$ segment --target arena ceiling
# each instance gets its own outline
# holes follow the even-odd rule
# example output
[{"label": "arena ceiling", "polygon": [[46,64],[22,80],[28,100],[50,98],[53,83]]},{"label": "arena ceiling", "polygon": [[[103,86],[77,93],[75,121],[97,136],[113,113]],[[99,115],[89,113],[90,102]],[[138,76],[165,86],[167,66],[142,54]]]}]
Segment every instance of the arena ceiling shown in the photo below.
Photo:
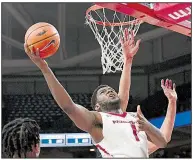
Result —
[{"label": "arena ceiling", "polygon": [[[93,3],[2,3],[2,57],[3,61],[2,66],[7,69],[2,71],[5,73],[17,72],[19,67],[19,72],[23,71],[38,70],[29,60],[27,56],[24,52],[23,46],[24,40],[24,36],[28,28],[35,23],[40,22],[47,22],[53,24],[58,30],[60,34],[61,38],[61,43],[60,48],[57,55],[47,61],[52,64],[52,67],[57,68],[63,68],[76,66],[81,63],[97,58],[97,60],[100,64],[100,49],[98,44],[94,37],[92,32],[89,27],[85,25],[85,13],[86,9],[90,7]],[[144,42],[151,40],[155,38],[169,34],[171,31],[162,28],[158,28],[154,26],[147,24],[143,24],[140,28],[137,38],[142,38]]]}]

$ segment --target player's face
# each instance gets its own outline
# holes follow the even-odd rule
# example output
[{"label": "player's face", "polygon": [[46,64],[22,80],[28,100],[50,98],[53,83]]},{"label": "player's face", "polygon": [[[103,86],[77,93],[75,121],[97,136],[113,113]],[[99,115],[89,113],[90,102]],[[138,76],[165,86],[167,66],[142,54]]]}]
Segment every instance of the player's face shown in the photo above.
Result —
[{"label": "player's face", "polygon": [[102,87],[104,88],[100,88],[97,93],[98,99],[99,100],[109,100],[118,98],[118,96],[114,89],[110,87]]},{"label": "player's face", "polygon": [[99,89],[97,92],[97,103],[100,107],[100,110],[103,111],[109,112],[115,110],[120,109],[120,100],[117,93],[116,93],[114,89],[108,86],[109,87],[104,87]]}]

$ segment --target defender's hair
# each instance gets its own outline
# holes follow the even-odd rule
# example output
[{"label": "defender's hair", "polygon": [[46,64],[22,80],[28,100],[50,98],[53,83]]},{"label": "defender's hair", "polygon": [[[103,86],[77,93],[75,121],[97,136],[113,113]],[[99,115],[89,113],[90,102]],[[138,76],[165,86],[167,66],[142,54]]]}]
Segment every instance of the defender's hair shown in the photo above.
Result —
[{"label": "defender's hair", "polygon": [[91,105],[93,110],[95,110],[95,106],[97,101],[97,91],[102,88],[104,87],[108,87],[108,85],[99,85],[94,91],[91,98]]},{"label": "defender's hair", "polygon": [[21,158],[23,154],[26,159],[26,153],[32,151],[32,146],[35,145],[35,146],[39,143],[40,139],[39,138],[39,134],[40,128],[36,121],[28,118],[21,119],[23,118],[19,118],[10,122],[3,127],[2,136],[2,149],[4,156],[6,156],[8,158],[13,158],[14,155],[16,155],[20,158]]}]

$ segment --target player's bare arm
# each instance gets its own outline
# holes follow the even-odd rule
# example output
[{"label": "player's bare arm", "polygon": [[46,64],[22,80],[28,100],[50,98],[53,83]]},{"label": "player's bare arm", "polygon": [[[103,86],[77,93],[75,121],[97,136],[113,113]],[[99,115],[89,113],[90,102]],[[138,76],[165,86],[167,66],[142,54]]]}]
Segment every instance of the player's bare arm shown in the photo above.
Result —
[{"label": "player's bare arm", "polygon": [[[164,136],[168,144],[170,142],[172,133],[173,131],[175,119],[176,114],[176,110],[177,94],[175,89],[176,89],[175,83],[172,83],[172,80],[167,79],[164,83],[164,81],[162,78],[161,82],[161,86],[164,92],[164,93],[168,100],[168,107],[167,111],[166,116],[162,125],[160,129],[160,130]],[[156,150],[160,148],[154,144],[150,142],[148,142],[148,150],[149,154],[150,154],[156,151]]]},{"label": "player's bare arm", "polygon": [[131,82],[131,71],[132,63],[133,59],[137,52],[139,48],[139,45],[141,40],[139,40],[135,43],[134,39],[134,35],[133,30],[129,31],[127,27],[126,29],[125,27],[124,34],[123,38],[121,38],[121,43],[123,51],[124,62],[123,69],[120,80],[119,89],[119,96],[121,103],[121,108],[123,112],[125,112],[127,108],[129,97],[130,88]]},{"label": "player's bare arm", "polygon": [[96,112],[91,112],[85,108],[80,105],[75,104],[67,92],[57,79],[49,67],[45,60],[44,60],[40,58],[38,48],[37,51],[34,53],[31,49],[31,52],[28,47],[25,45],[24,47],[27,54],[34,63],[39,67],[43,74],[50,90],[53,96],[57,103],[60,107],[73,121],[76,125],[76,126],[85,131],[90,132],[92,131],[92,129],[95,125],[100,119],[100,114]]},{"label": "player's bare arm", "polygon": [[153,143],[160,148],[165,148],[167,144],[166,138],[164,136],[160,130],[154,126],[146,119],[142,113],[142,112],[139,105],[137,107],[137,120],[136,120],[138,131],[145,131],[146,134],[149,141]]}]

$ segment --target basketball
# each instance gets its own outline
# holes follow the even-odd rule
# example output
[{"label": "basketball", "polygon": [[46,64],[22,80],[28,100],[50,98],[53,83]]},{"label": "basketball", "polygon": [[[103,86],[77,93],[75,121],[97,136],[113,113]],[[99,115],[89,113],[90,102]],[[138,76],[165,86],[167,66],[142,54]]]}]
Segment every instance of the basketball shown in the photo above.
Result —
[{"label": "basketball", "polygon": [[39,53],[41,58],[46,58],[51,56],[54,54],[55,54],[59,47],[60,43],[60,36],[56,28],[52,25],[48,23],[43,22],[39,22],[31,26],[27,31],[25,35],[25,42],[31,50],[33,46],[33,51],[35,52],[38,47],[39,49]]}]

